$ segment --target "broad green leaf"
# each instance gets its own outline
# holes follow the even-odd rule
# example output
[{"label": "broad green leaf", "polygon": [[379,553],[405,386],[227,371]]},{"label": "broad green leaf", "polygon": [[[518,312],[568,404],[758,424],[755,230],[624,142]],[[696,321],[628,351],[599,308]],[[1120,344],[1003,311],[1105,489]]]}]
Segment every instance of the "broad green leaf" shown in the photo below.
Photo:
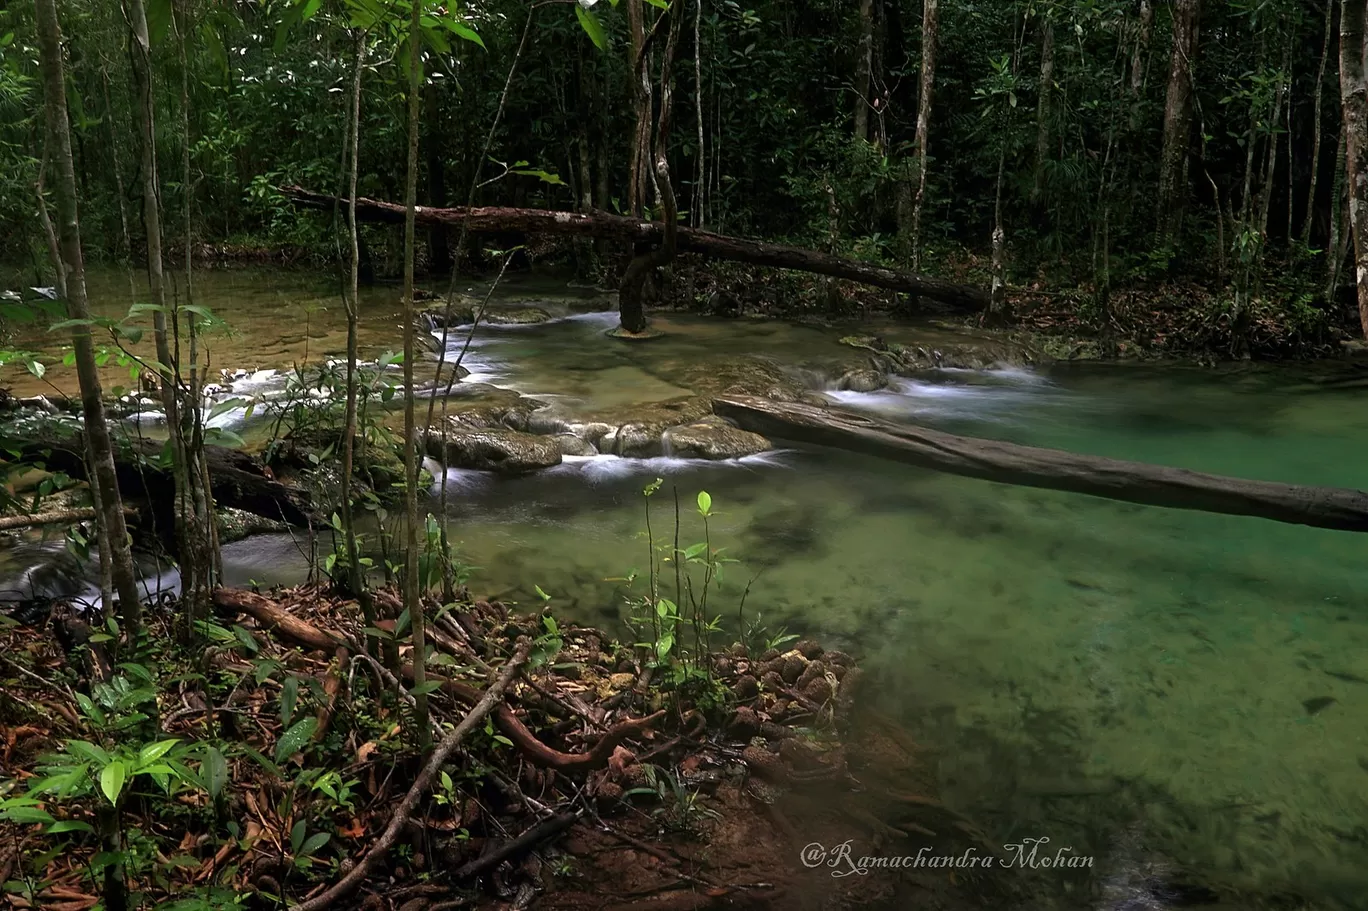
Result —
[{"label": "broad green leaf", "polygon": [[315,852],[324,846],[330,840],[330,834],[325,832],[320,832],[314,834],[304,841],[298,852],[298,856],[307,857],[312,856]]},{"label": "broad green leaf", "polygon": [[297,702],[299,683],[299,677],[292,675],[286,678],[282,685],[280,716],[282,725],[289,725],[293,717]]},{"label": "broad green leaf", "polygon": [[670,4],[665,0],[644,0],[649,4],[657,7],[663,10],[669,10]]},{"label": "broad green leaf", "polygon": [[471,28],[459,20],[452,18],[445,18],[442,23],[451,31],[459,37],[469,42],[477,44],[483,49],[487,49],[481,37]]},{"label": "broad green leaf", "polygon": [[90,824],[77,820],[60,820],[47,827],[44,834],[53,835],[74,832],[92,833],[94,830]]},{"label": "broad green leaf", "polygon": [[277,763],[282,762],[287,758],[297,752],[309,741],[317,727],[317,718],[309,717],[300,721],[286,731],[277,742],[274,755]]},{"label": "broad green leaf", "polygon": [[292,854],[298,855],[302,847],[307,831],[306,820],[300,819],[292,825],[290,836]]},{"label": "broad green leaf", "polygon": [[697,498],[698,511],[701,515],[706,517],[710,515],[712,501],[709,493],[705,491],[700,491]]},{"label": "broad green leaf", "polygon": [[[66,745],[67,752],[86,762],[103,766],[111,761],[111,755],[100,747],[85,741],[68,741]],[[82,697],[78,693],[78,703]]]},{"label": "broad green leaf", "polygon": [[578,20],[587,35],[599,50],[606,51],[607,47],[607,39],[601,24],[593,13],[577,3],[574,8]]},{"label": "broad green leaf", "polygon": [[706,551],[707,547],[707,542],[699,542],[685,549],[684,554],[685,560],[694,560]]},{"label": "broad green leaf", "polygon": [[301,13],[301,21],[307,21],[313,17],[318,11],[322,4],[322,0],[306,0]]},{"label": "broad green leaf", "polygon": [[5,819],[12,822],[22,824],[33,824],[38,823],[44,824],[56,822],[51,815],[35,806],[26,805],[7,807],[0,803],[0,819]]},{"label": "broad green leaf", "polygon": [[127,770],[125,765],[122,761],[116,760],[107,765],[100,773],[99,782],[101,791],[111,803],[117,805],[118,799],[122,792],[127,778]]},{"label": "broad green leaf", "polygon": [[164,756],[179,744],[178,740],[170,739],[147,745],[140,751],[139,756],[140,771],[145,771],[144,767],[154,762]]},{"label": "broad green leaf", "polygon": [[439,689],[442,684],[438,681],[426,681],[422,684],[411,688],[409,692],[415,696],[420,695],[429,694]]},{"label": "broad green leaf", "polygon": [[211,746],[206,749],[204,758],[201,768],[201,777],[207,791],[211,798],[217,798],[223,791],[228,781],[228,770],[226,759],[218,749]]}]

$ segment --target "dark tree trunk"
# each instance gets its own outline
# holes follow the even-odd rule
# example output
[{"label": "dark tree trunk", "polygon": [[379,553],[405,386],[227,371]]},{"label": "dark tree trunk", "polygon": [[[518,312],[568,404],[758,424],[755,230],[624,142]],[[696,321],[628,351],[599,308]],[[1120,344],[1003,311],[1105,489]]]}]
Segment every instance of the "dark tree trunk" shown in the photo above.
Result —
[{"label": "dark tree trunk", "polygon": [[745,429],[768,436],[848,450],[978,479],[1077,493],[1154,506],[1258,517],[1289,523],[1348,531],[1368,532],[1368,493],[1360,490],[1292,485],[1232,478],[1180,469],[954,435],[918,427],[892,423],[836,410],[749,397],[730,397],[713,400],[714,411]]},{"label": "dark tree trunk", "polygon": [[[37,0],[35,6],[45,107],[46,136],[56,168],[54,192],[62,267],[65,273],[68,317],[76,321],[71,330],[84,422],[90,433],[90,449],[102,516],[100,526],[112,556],[112,576],[126,630],[135,636],[142,631],[141,607],[109,431],[106,422],[100,381],[93,347],[80,231],[76,182],[66,101],[66,84],[55,0]],[[73,449],[74,464],[67,474],[86,476],[85,442]]]},{"label": "dark tree trunk", "polygon": [[1180,228],[1187,195],[1185,178],[1193,112],[1193,65],[1198,46],[1199,0],[1175,0],[1173,12],[1173,39],[1163,127],[1163,142],[1161,156],[1158,207],[1158,237],[1161,244],[1169,242]]},{"label": "dark tree trunk", "polygon": [[[445,170],[442,154],[443,136],[440,98],[437,84],[431,81],[425,88],[424,95],[426,134],[424,138],[427,178],[427,205],[439,208],[447,205]],[[447,275],[453,270],[446,225],[438,224],[429,226],[428,233],[429,273],[436,275]]]},{"label": "dark tree trunk", "polygon": [[1365,78],[1364,58],[1365,44],[1365,0],[1345,0],[1341,10],[1340,53],[1340,80],[1345,140],[1350,222],[1358,311],[1364,336],[1368,339],[1368,82]]}]

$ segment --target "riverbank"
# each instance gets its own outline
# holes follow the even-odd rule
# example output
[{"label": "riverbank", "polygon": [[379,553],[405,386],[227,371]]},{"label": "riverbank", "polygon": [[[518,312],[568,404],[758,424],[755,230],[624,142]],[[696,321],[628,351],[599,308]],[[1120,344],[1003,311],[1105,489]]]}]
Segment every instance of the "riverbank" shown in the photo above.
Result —
[{"label": "riverbank", "polygon": [[[219,591],[209,650],[198,657],[173,650],[133,675],[119,646],[61,608],[35,625],[6,624],[0,705],[5,790],[0,795],[0,863],[14,907],[89,907],[103,894],[95,863],[103,800],[117,806],[118,843],[131,859],[126,887],[144,903],[232,895],[252,906],[313,901],[309,907],[380,907],[381,896],[412,911],[451,907],[506,907],[643,909],[897,907],[935,895],[939,907],[971,909],[1029,888],[1031,870],[1010,878],[922,865],[850,878],[804,854],[804,846],[850,843],[932,856],[971,855],[1007,866],[1005,850],[936,798],[924,751],[860,702],[861,671],[847,654],[756,629],[750,642],[713,651],[641,652],[599,630],[481,600],[432,606],[434,742],[458,747],[445,768],[427,768],[413,748],[411,664],[402,683],[366,652],[357,602],[314,586],[272,592]],[[371,596],[388,618],[374,634],[394,633],[399,599],[383,588]],[[153,624],[174,622],[173,602],[154,615]],[[489,715],[452,728],[482,707]]]}]

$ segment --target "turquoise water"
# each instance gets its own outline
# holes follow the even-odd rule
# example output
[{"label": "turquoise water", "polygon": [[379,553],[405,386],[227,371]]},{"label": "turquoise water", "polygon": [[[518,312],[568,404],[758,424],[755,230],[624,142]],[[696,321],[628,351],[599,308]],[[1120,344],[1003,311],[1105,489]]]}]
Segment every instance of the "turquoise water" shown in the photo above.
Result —
[{"label": "turquoise water", "polygon": [[[702,535],[690,506],[700,488],[713,496],[712,537],[738,559],[712,603],[729,623],[747,583],[746,615],[840,644],[860,655],[872,678],[867,692],[927,746],[944,797],[1001,841],[1039,835],[1099,859],[1091,891],[1043,895],[1041,907],[1175,908],[1136,894],[1126,880],[1143,868],[1239,894],[1221,908],[1271,907],[1271,895],[1301,895],[1304,908],[1368,908],[1368,539],[1253,519],[1151,508],[959,478],[839,452],[791,449],[734,463],[590,458],[520,480],[452,471],[448,528],[475,572],[475,590],[533,604],[536,584],[576,619],[621,628],[624,576],[647,565],[642,486],[659,476],[666,482],[652,501],[656,534],[672,529],[674,490],[683,504],[686,543]],[[1236,372],[1095,365],[1044,371],[951,372],[875,394],[830,393],[844,405],[971,434],[1268,480],[1368,488],[1368,412],[1356,387],[1336,388],[1311,371],[1248,369]],[[758,353],[791,367],[850,361],[833,331],[676,317],[658,321],[667,337],[639,346],[605,339],[612,318],[588,315],[529,328],[490,329],[470,356],[477,378],[541,395],[569,416],[670,398],[688,389],[697,369]],[[235,581],[294,581],[303,569],[290,540],[266,536],[229,547],[224,560]],[[514,285],[508,293],[533,298],[545,288]]]}]

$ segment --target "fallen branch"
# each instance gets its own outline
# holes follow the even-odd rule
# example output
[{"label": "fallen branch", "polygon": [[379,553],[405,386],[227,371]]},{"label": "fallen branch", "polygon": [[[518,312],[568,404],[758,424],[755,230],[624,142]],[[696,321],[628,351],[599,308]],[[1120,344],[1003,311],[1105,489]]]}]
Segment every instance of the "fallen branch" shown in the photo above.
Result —
[{"label": "fallen branch", "polygon": [[839,410],[739,396],[714,399],[714,412],[735,422],[743,429],[773,437],[833,447],[989,481],[1072,492],[1145,505],[1257,517],[1294,524],[1368,533],[1368,492],[1352,489],[1295,485],[1241,479],[1169,467],[955,435],[920,427],[893,423]]},{"label": "fallen branch", "polygon": [[531,646],[531,640],[523,636],[518,641],[514,654],[502,669],[498,678],[491,684],[457,727],[439,743],[392,816],[388,825],[380,837],[348,874],[324,892],[293,907],[292,911],[321,911],[353,893],[371,874],[390,849],[395,845],[422,797],[428,790],[442,766],[459,745],[462,739],[482,721],[501,701],[507,688],[528,656]]},{"label": "fallen branch", "polygon": [[458,868],[453,875],[454,879],[459,880],[476,877],[497,866],[505,860],[519,855],[542,841],[553,837],[573,825],[579,819],[580,811],[557,814],[534,825],[517,837],[504,843]]},{"label": "fallen branch", "polygon": [[[496,725],[530,761],[541,767],[566,773],[590,771],[606,766],[614,749],[626,739],[636,735],[666,714],[664,710],[642,718],[623,721],[613,727],[586,753],[565,753],[548,746],[539,740],[507,705],[501,704],[493,711]],[[293,644],[312,650],[332,651],[346,644],[343,640],[291,614],[266,597],[247,591],[232,589],[217,589],[214,594],[214,605],[218,610],[251,616],[264,628],[277,633]],[[477,704],[482,697],[481,692],[468,684],[429,673],[428,679],[439,684],[442,691],[467,704]],[[413,675],[412,665],[405,665],[402,675],[411,680]]]},{"label": "fallen branch", "polygon": [[[801,248],[727,236],[678,225],[675,232],[678,252],[765,266],[820,274],[911,294],[965,310],[983,310],[990,300],[986,290]],[[599,211],[587,213],[501,207],[443,208],[419,206],[415,212],[418,226],[451,225],[476,233],[514,232],[618,239],[637,243],[660,244],[664,242],[665,225]],[[360,197],[356,201],[356,218],[361,221],[403,223],[405,206]],[[332,209],[336,202],[334,197],[287,185],[279,190],[291,202],[306,207]]]},{"label": "fallen branch", "polygon": [[[57,524],[72,524],[97,518],[97,511],[92,508],[78,508],[31,515],[21,515],[0,517],[0,531],[29,527]],[[126,508],[125,514],[133,515],[134,511]]]}]

